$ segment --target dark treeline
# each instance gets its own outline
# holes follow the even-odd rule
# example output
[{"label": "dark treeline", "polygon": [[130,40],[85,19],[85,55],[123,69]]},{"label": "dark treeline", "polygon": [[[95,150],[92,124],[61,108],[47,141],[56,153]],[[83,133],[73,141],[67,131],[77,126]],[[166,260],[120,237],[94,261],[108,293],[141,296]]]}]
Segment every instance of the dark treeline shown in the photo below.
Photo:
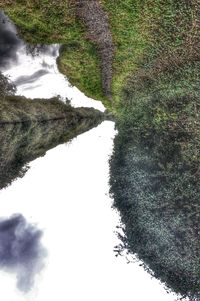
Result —
[{"label": "dark treeline", "polygon": [[19,177],[23,177],[28,169],[28,163],[33,160],[44,155],[50,149],[55,147],[60,144],[68,142],[78,135],[98,125],[102,120],[101,118],[97,118],[84,118],[77,124],[72,124],[71,127],[66,120],[54,121],[34,124],[29,123],[13,125],[4,125],[0,126],[0,190],[12,183],[12,181]]},{"label": "dark treeline", "polygon": [[198,158],[194,156],[188,156],[188,149],[192,148],[194,154],[199,152],[198,146],[188,133],[173,131],[153,131],[146,133],[134,130],[121,133],[115,139],[115,150],[111,162],[111,192],[114,198],[114,207],[118,209],[121,215],[121,219],[124,229],[124,234],[122,238],[123,245],[122,249],[126,249],[144,262],[144,266],[157,278],[161,280],[168,288],[184,297],[189,297],[193,300],[199,300],[200,296],[200,206],[199,202],[200,188],[200,172]]},{"label": "dark treeline", "polygon": [[28,99],[22,96],[15,96],[16,89],[15,85],[6,77],[0,72],[0,124],[19,123],[24,123],[39,122],[65,119],[65,124],[68,124],[70,128],[73,124],[75,126],[84,119],[91,119],[91,123],[93,123],[95,119],[97,121],[104,118],[104,114],[96,109],[90,108],[75,108],[71,106],[67,99],[65,104],[59,97],[60,96],[49,99]]}]

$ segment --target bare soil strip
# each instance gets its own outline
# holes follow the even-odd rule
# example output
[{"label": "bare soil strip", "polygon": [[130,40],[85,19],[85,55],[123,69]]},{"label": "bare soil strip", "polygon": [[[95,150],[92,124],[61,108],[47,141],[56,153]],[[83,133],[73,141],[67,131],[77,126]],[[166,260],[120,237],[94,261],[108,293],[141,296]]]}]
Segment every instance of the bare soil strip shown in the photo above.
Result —
[{"label": "bare soil strip", "polygon": [[100,2],[95,0],[82,0],[77,2],[77,16],[82,20],[86,27],[87,31],[87,36],[92,42],[96,44],[100,55],[101,63],[102,87],[103,91],[105,95],[108,99],[112,100],[111,83],[112,85],[112,68],[114,53],[114,48],[112,36],[109,27],[108,17],[101,6]]}]

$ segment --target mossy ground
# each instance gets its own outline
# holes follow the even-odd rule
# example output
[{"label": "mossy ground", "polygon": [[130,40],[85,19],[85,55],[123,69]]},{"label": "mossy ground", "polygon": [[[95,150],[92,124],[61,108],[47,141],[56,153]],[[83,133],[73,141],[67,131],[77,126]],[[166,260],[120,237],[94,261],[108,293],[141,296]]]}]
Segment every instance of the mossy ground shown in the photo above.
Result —
[{"label": "mossy ground", "polygon": [[147,31],[142,28],[141,23],[143,5],[141,0],[131,1],[132,0],[118,1],[110,0],[112,1],[103,0],[102,4],[109,17],[110,29],[112,33],[115,46],[115,54],[113,66],[113,71],[112,90],[114,102],[114,109],[117,103],[121,100],[122,93],[122,89],[126,82],[129,75],[134,72],[137,68],[138,63],[143,56],[144,51],[147,46],[147,41],[146,37]]},{"label": "mossy ground", "polygon": [[[121,114],[121,119],[129,123],[141,125],[146,116],[142,111],[148,111],[152,118],[148,120],[149,124],[156,123],[157,115],[151,112],[152,107],[156,101],[158,106],[162,107],[169,97],[176,108],[177,99],[184,96],[190,96],[190,102],[198,103],[199,92],[198,83],[200,74],[200,70],[198,62],[200,58],[200,41],[199,34],[200,32],[199,13],[200,8],[197,0],[189,1],[183,0],[179,1],[171,0],[164,1],[158,0],[156,1],[144,1],[140,17],[140,34],[146,42],[142,56],[135,61],[135,58],[132,59],[137,63],[137,68],[130,73],[122,89],[121,98],[117,109],[119,114]],[[163,112],[163,120],[160,114],[160,123],[164,122],[166,113],[169,118],[174,119],[173,111],[170,116],[166,107],[166,112]]]}]

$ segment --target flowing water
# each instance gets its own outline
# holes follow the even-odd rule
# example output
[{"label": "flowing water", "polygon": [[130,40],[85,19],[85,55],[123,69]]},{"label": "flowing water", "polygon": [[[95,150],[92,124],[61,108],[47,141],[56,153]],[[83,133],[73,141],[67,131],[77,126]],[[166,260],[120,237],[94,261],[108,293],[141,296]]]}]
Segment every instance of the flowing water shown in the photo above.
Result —
[{"label": "flowing water", "polygon": [[[119,222],[119,215],[112,207],[112,200],[109,195],[109,159],[113,149],[113,140],[116,134],[114,122],[106,121],[99,126],[77,136],[73,134],[70,141],[58,140],[55,144],[55,136],[50,137],[51,143],[44,141],[48,128],[31,130],[33,136],[27,136],[27,129],[5,128],[1,130],[4,141],[1,145],[0,183],[2,188],[0,192],[0,281],[1,293],[3,301],[37,300],[68,300],[72,301],[85,300],[89,301],[116,300],[150,300],[159,301],[176,300],[176,296],[167,292],[161,283],[144,270],[139,261],[128,264],[129,260],[126,256],[118,256],[114,249],[120,242],[116,233]],[[17,87],[17,93],[29,97],[50,97],[60,94],[63,99],[70,98],[74,106],[92,106],[99,109],[104,110],[103,105],[86,97],[77,89],[70,86],[66,78],[59,73],[56,64],[59,49],[59,45],[49,46],[40,51],[39,55],[34,57],[26,53],[25,43],[18,39],[7,57],[1,63],[1,70],[13,80]],[[6,29],[15,35],[15,28],[10,23]],[[54,126],[49,126],[49,132],[55,132]]]}]

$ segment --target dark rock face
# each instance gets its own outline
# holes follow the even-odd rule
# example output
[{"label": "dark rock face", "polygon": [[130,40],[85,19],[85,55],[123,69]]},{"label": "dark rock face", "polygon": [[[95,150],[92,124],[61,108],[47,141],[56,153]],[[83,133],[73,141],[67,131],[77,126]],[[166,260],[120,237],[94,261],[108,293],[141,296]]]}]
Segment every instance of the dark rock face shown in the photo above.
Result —
[{"label": "dark rock face", "polygon": [[34,284],[34,279],[36,275],[41,271],[44,266],[44,258],[47,254],[45,250],[41,244],[42,231],[38,230],[34,225],[29,224],[21,214],[16,214],[7,219],[0,219],[0,268],[6,271],[18,274],[17,275],[17,285],[18,289],[24,292],[28,292]]}]

